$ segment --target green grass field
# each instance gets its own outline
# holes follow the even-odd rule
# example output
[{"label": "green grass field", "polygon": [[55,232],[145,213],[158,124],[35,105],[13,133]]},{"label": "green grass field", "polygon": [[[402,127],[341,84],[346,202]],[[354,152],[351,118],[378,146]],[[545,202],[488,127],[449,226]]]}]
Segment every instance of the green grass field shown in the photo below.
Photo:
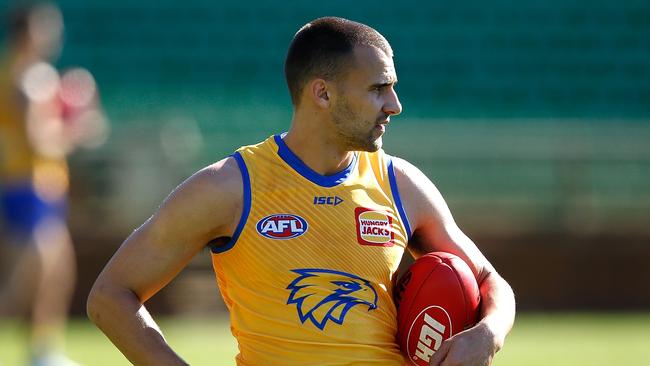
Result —
[{"label": "green grass field", "polygon": [[[626,314],[608,313],[604,314],[522,314],[518,316],[517,323],[507,342],[506,346],[495,358],[493,365],[502,366],[551,366],[650,365],[650,314]],[[197,319],[177,318],[167,318],[160,321],[161,327],[172,346],[192,365],[234,365],[233,357],[236,353],[236,345],[230,334],[226,318]],[[67,335],[67,350],[71,357],[85,365],[94,366],[112,366],[129,364],[104,336],[86,320],[78,319],[71,322]],[[23,365],[25,358],[24,341],[25,331],[16,322],[0,322],[0,364],[6,366]]]}]

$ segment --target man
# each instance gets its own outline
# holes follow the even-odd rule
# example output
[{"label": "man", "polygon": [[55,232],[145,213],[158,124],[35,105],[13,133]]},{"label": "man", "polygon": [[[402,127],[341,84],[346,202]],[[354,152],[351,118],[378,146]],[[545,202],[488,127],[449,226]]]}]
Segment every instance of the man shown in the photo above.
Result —
[{"label": "man", "polygon": [[392,280],[406,245],[416,257],[430,251],[446,251],[464,258],[475,273],[483,296],[481,320],[476,326],[447,340],[432,359],[431,365],[488,365],[502,344],[514,321],[514,294],[472,242],[457,227],[436,187],[416,168],[401,159],[388,157],[381,149],[383,133],[391,117],[402,112],[394,87],[397,81],[390,45],[378,32],[368,26],[340,18],[319,18],[301,28],[292,41],[285,64],[285,72],[294,107],[293,121],[287,134],[273,136],[264,142],[239,149],[235,154],[199,171],[173,191],[154,215],[127,239],[97,279],[88,301],[88,314],[134,365],[182,365],[186,364],[170,347],[142,304],[163,287],[206,245],[211,246],[214,267],[221,291],[230,312],[233,334],[239,342],[238,365],[362,364],[401,365],[405,363],[395,342],[396,312],[391,296]]},{"label": "man", "polygon": [[0,248],[0,317],[17,315],[28,318],[30,326],[30,364],[36,366],[54,366],[77,365],[63,356],[63,333],[75,281],[75,264],[74,250],[66,221],[68,183],[69,179],[66,157],[76,146],[86,144],[95,139],[104,122],[98,108],[94,80],[88,71],[79,68],[71,69],[61,76],[50,63],[61,52],[63,25],[61,12],[54,4],[37,3],[17,7],[10,12],[7,30],[7,49],[0,65],[0,201],[0,218],[3,228],[3,242]]}]

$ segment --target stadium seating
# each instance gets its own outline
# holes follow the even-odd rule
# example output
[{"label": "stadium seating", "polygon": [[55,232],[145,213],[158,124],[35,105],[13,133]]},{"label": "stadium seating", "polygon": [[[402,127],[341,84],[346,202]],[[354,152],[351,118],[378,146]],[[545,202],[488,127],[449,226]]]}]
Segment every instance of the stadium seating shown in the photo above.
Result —
[{"label": "stadium seating", "polygon": [[170,1],[113,2],[109,3],[69,0],[63,3],[68,27],[68,40],[62,64],[83,64],[93,69],[108,93],[118,89],[154,86],[172,89],[179,83],[208,87],[218,85],[234,94],[241,88],[279,97],[277,103],[287,103],[281,69],[288,42],[298,26],[317,16],[335,14],[366,22],[380,29],[393,43],[401,83],[400,92],[418,116],[467,117],[644,117],[650,114],[650,7],[643,1],[608,2],[602,1],[591,2],[589,7],[558,0],[513,5],[506,1],[492,1],[489,7],[470,3],[403,2],[396,8],[392,2],[338,2],[299,4],[262,1],[227,2],[189,1],[182,4]]},{"label": "stadium seating", "polygon": [[[241,1],[130,1],[94,2],[67,0],[61,2],[67,22],[67,42],[60,66],[85,65],[95,74],[116,133],[137,127],[152,130],[179,112],[196,121],[206,141],[198,161],[205,163],[230,152],[233,148],[287,128],[291,110],[282,72],[284,54],[297,27],[309,20],[322,15],[338,15],[368,23],[383,32],[393,44],[404,111],[386,139],[389,150],[417,162],[436,180],[454,208],[471,222],[486,222],[486,216],[499,217],[495,205],[506,205],[501,222],[513,222],[512,226],[538,225],[589,230],[605,225],[639,222],[650,210],[648,189],[650,153],[646,145],[650,137],[650,6],[643,0],[574,2],[557,0],[513,3],[505,0],[493,1],[488,5],[470,2],[360,1],[301,2]],[[121,149],[124,143],[113,138],[109,149]]]}]

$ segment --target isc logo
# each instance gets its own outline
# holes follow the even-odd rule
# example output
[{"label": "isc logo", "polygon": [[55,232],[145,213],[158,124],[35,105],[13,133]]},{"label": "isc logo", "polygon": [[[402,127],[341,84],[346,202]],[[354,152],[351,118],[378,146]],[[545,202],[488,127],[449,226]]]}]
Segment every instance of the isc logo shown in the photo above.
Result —
[{"label": "isc logo", "polygon": [[273,214],[262,219],[257,223],[256,228],[259,234],[265,237],[273,239],[290,239],[302,235],[307,231],[308,227],[306,220],[299,216],[291,214]]},{"label": "isc logo", "polygon": [[331,205],[336,206],[344,201],[344,200],[337,196],[315,196],[313,202],[314,205]]},{"label": "isc logo", "polygon": [[[447,312],[442,308],[438,306],[433,306],[423,310],[413,323],[409,332],[409,336],[407,342],[408,346],[409,356],[414,363],[418,365],[428,365],[432,355],[439,349],[443,340],[448,338],[451,331],[451,324]],[[444,321],[449,320],[446,326],[435,318]],[[410,339],[413,334],[414,338]]]}]

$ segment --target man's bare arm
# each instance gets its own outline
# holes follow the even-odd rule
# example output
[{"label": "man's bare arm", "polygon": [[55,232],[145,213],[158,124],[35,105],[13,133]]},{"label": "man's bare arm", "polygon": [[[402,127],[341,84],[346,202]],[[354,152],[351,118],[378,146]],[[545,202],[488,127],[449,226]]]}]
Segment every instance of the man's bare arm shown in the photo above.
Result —
[{"label": "man's bare arm", "polygon": [[440,365],[442,361],[452,365],[489,365],[494,355],[503,345],[506,336],[514,325],[515,305],[514,295],[509,285],[497,272],[469,237],[465,235],[456,224],[444,199],[433,183],[418,169],[402,159],[393,158],[397,183],[407,216],[410,222],[413,232],[412,240],[409,244],[410,251],[416,258],[423,254],[434,251],[442,251],[454,254],[462,258],[472,269],[479,285],[482,298],[481,303],[481,319],[476,326],[445,341],[432,358],[431,365]]},{"label": "man's bare arm", "polygon": [[243,197],[242,178],[234,158],[227,158],[196,173],[173,191],[151,218],[129,236],[106,266],[97,279],[88,298],[87,310],[90,318],[134,365],[182,365],[186,364],[167,344],[159,328],[142,304],[171,281],[211,239],[232,235],[241,215]]}]

